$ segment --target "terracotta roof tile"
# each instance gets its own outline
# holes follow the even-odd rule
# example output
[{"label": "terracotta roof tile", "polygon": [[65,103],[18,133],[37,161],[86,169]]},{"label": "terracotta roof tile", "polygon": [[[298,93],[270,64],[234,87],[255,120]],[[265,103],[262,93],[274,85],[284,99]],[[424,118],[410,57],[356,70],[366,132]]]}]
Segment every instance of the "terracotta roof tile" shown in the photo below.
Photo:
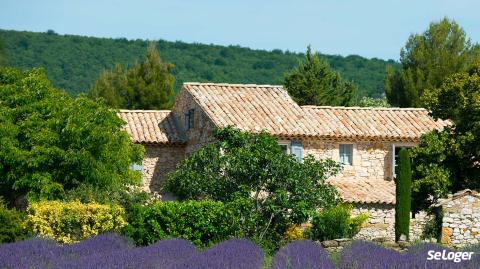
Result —
[{"label": "terracotta roof tile", "polygon": [[393,181],[379,180],[373,180],[369,181],[363,180],[348,180],[337,179],[326,181],[334,186],[335,186],[341,197],[345,202],[360,203],[368,203],[391,204],[395,204],[395,184]]},{"label": "terracotta roof tile", "polygon": [[184,143],[185,141],[182,136],[177,127],[176,122],[169,110],[121,110],[118,114],[119,117],[126,122],[124,129],[131,137],[133,142],[138,143],[155,144],[178,143]]},{"label": "terracotta roof tile", "polygon": [[418,141],[421,135],[435,129],[442,129],[450,123],[447,121],[440,120],[436,121],[428,115],[428,110],[419,108],[373,108],[351,107],[332,107],[310,106],[302,106],[302,108],[309,117],[312,126],[316,128],[315,132],[316,136],[331,139],[369,139],[393,141]]},{"label": "terracotta roof tile", "polygon": [[242,85],[238,84],[191,83],[184,83],[183,88],[190,92],[214,123],[220,128],[229,125],[233,125],[242,130],[257,132],[264,130],[273,135],[305,135],[305,128],[299,128],[306,125],[301,123],[304,120],[302,108],[292,100],[281,86],[246,84]]}]

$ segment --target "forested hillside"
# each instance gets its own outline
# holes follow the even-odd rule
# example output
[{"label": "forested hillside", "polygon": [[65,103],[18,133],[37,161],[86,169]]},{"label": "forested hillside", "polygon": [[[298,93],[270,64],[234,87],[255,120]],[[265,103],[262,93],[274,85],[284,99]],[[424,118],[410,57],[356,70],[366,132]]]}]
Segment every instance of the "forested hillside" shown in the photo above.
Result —
[{"label": "forested hillside", "polygon": [[[90,88],[103,69],[113,67],[116,62],[122,65],[131,64],[145,55],[148,43],[146,40],[135,40],[87,37],[70,35],[59,35],[50,30],[45,33],[24,32],[5,30],[0,30],[0,39],[3,40],[8,65],[23,68],[28,68],[40,66],[45,68],[48,76],[53,82],[56,87],[64,89],[73,95],[83,92]],[[280,50],[267,51],[263,50],[254,50],[237,46],[222,46],[214,45],[194,44],[161,40],[157,42],[157,47],[163,60],[174,64],[173,73],[176,79],[175,90],[185,81],[272,84],[282,84],[284,73],[294,68],[305,55],[301,53],[284,52]],[[339,56],[321,55],[326,59],[333,69],[339,71],[343,77],[354,82],[359,88],[360,96],[378,97],[384,93],[383,82],[386,64],[398,65],[394,62],[377,59],[368,59],[354,55],[345,57]]]}]

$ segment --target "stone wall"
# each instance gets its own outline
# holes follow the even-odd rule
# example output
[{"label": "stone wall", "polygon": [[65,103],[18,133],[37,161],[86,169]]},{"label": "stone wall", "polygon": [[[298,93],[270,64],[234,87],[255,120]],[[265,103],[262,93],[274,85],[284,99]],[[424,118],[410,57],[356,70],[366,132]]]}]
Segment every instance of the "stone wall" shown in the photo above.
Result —
[{"label": "stone wall", "polygon": [[456,198],[454,197],[449,199],[442,204],[443,216],[441,238],[441,242],[448,245],[459,247],[480,243],[480,196],[471,193]]},{"label": "stone wall", "polygon": [[[182,89],[177,96],[172,112],[177,120],[178,120],[179,126],[185,134],[187,143],[185,151],[187,154],[201,147],[206,144],[214,142],[213,134],[213,130],[216,128],[214,124],[203,110],[196,102],[191,94],[187,90]],[[185,113],[190,109],[194,109],[194,128],[185,131]]]},{"label": "stone wall", "polygon": [[[366,213],[369,217],[362,226],[360,232],[354,236],[354,239],[372,240],[378,240],[381,238],[387,241],[395,241],[395,205],[379,204],[355,204],[352,212],[352,216],[356,216],[362,213]],[[412,241],[420,239],[423,231],[424,225],[428,222],[429,218],[425,212],[421,212],[415,215],[415,218],[411,218],[410,225],[410,240]]]},{"label": "stone wall", "polygon": [[[329,158],[335,161],[339,161],[339,144],[353,144],[353,148],[352,165],[345,165],[342,171],[334,179],[374,180],[392,180],[392,158],[393,154],[392,151],[394,142],[385,142],[359,141],[355,142],[349,141],[326,141],[311,139],[303,140],[304,156],[312,155],[317,159],[324,159]],[[395,143],[395,145],[410,146],[417,145],[413,143]]]},{"label": "stone wall", "polygon": [[161,185],[164,181],[166,179],[167,173],[174,171],[178,162],[185,158],[185,149],[184,145],[175,146],[173,145],[145,145],[145,157],[143,161],[144,170],[142,178],[144,191],[159,192]]}]

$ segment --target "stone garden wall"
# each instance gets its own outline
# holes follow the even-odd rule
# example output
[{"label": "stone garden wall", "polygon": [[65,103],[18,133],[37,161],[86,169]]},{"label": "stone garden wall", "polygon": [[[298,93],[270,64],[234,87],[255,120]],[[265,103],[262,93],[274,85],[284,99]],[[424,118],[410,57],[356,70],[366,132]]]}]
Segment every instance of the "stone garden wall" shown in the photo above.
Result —
[{"label": "stone garden wall", "polygon": [[447,245],[458,247],[461,247],[480,243],[480,196],[477,192],[469,190],[465,190],[455,194],[447,199],[440,201],[438,205],[442,208],[443,214],[441,237],[441,242]]},{"label": "stone garden wall", "polygon": [[[395,241],[395,230],[394,226],[395,220],[395,205],[379,204],[355,204],[352,212],[352,216],[356,216],[362,213],[366,213],[369,217],[362,227],[359,233],[353,237],[355,239],[389,241]],[[412,241],[420,239],[423,231],[424,225],[428,222],[429,218],[425,212],[421,212],[415,215],[415,218],[411,218],[410,223],[410,240]]]}]

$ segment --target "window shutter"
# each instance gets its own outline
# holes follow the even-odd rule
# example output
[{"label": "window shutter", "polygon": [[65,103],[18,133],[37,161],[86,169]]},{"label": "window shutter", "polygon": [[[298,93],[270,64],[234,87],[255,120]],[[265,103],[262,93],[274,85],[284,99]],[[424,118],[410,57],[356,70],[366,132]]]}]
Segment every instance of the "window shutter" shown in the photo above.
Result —
[{"label": "window shutter", "polygon": [[293,156],[294,156],[297,161],[302,162],[302,157],[303,159],[302,153],[303,149],[302,142],[300,141],[292,141],[291,146],[291,151],[290,151]]}]

